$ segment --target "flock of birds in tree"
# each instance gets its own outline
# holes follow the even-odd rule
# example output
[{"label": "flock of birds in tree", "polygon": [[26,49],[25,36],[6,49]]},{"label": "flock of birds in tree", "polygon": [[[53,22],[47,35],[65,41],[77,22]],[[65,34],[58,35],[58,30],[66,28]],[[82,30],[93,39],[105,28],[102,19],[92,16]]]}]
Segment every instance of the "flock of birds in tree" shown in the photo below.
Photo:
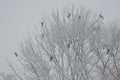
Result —
[{"label": "flock of birds in tree", "polygon": [[[50,56],[50,61],[52,61],[54,59],[53,56]],[[70,43],[71,45],[70,41],[67,45],[67,48],[70,48]],[[102,19],[104,19],[104,18],[100,13],[99,17]],[[110,50],[111,49],[107,49],[107,54],[109,54]],[[70,18],[71,14],[70,12],[67,17],[68,18]],[[41,26],[44,26],[44,24],[45,23],[41,22]],[[15,51],[15,56],[18,57],[17,51],[16,53]],[[81,18],[81,16],[77,16],[79,17],[80,20]],[[42,37],[44,37],[44,34],[42,34]]]},{"label": "flock of birds in tree", "polygon": [[[69,19],[71,15],[71,13],[69,13],[67,17]],[[81,19],[81,16],[78,16],[79,19]]]},{"label": "flock of birds in tree", "polygon": [[[99,17],[102,19],[104,19],[104,18],[100,13]],[[67,17],[68,18],[70,18],[71,14],[70,12]],[[44,24],[42,20],[41,25],[42,27]],[[78,16],[80,20],[81,18],[80,14],[79,16]]]}]

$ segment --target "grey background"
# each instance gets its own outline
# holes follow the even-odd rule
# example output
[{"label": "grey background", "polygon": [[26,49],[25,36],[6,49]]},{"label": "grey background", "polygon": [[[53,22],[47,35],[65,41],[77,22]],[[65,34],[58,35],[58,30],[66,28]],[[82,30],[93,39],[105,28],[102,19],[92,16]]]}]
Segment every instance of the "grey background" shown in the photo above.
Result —
[{"label": "grey background", "polygon": [[28,31],[32,31],[34,26],[39,26],[39,24],[41,16],[49,15],[51,11],[53,11],[57,9],[61,9],[68,5],[73,4],[77,5],[78,6],[84,6],[89,9],[91,9],[96,12],[99,13],[103,12],[102,13],[105,18],[105,20],[106,22],[111,20],[112,19],[116,18],[120,18],[120,0],[0,0],[0,71],[7,71],[8,69],[6,65],[7,65],[6,61],[7,59],[11,60],[15,62],[16,61],[14,55],[13,56],[14,52],[18,49],[18,42],[24,40],[25,36],[26,36]]}]

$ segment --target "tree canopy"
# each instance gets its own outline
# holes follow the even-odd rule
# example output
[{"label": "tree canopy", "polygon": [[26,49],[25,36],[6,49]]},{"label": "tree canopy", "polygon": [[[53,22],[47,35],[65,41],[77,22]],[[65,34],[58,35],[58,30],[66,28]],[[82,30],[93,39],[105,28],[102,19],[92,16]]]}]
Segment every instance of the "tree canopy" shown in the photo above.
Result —
[{"label": "tree canopy", "polygon": [[[119,61],[120,57],[120,46],[119,48],[120,42],[120,27],[119,22],[115,21],[105,24],[103,15],[94,13],[93,11],[83,8],[78,9],[74,7],[70,9],[68,8],[64,10],[63,11],[61,15],[59,12],[53,12],[50,17],[45,20],[40,23],[42,24],[38,27],[40,28],[35,29],[34,35],[32,37],[31,35],[22,43],[20,45],[19,55],[15,54],[19,60],[22,66],[22,72],[17,71],[11,64],[10,66],[12,69],[14,75],[16,75],[16,79],[19,80],[120,80],[120,65]],[[5,80],[14,80],[12,79],[2,79]]]}]

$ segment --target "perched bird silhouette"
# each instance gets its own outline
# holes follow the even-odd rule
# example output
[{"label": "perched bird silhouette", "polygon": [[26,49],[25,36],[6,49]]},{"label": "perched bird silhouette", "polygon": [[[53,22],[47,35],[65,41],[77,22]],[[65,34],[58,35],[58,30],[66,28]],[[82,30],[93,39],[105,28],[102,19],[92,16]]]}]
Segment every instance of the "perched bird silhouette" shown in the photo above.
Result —
[{"label": "perched bird silhouette", "polygon": [[43,22],[41,22],[41,26],[43,26]]},{"label": "perched bird silhouette", "polygon": [[111,52],[110,49],[107,49],[107,53],[105,54],[109,54],[114,57],[117,56]]},{"label": "perched bird silhouette", "polygon": [[67,45],[67,48],[70,48],[70,41]]},{"label": "perched bird silhouette", "polygon": [[103,19],[105,18],[101,15],[98,16]]},{"label": "perched bird silhouette", "polygon": [[15,56],[18,57],[18,55],[15,51]]},{"label": "perched bird silhouette", "polygon": [[51,62],[53,60],[53,56],[51,56],[50,59]]},{"label": "perched bird silhouette", "polygon": [[81,16],[79,16],[79,19],[81,19]]},{"label": "perched bird silhouette", "polygon": [[67,17],[70,18],[71,14],[70,12]]},{"label": "perched bird silhouette", "polygon": [[44,34],[42,34],[42,37],[44,37]]},{"label": "perched bird silhouette", "polygon": [[107,55],[110,51],[110,49],[107,49],[107,53],[106,53]]}]

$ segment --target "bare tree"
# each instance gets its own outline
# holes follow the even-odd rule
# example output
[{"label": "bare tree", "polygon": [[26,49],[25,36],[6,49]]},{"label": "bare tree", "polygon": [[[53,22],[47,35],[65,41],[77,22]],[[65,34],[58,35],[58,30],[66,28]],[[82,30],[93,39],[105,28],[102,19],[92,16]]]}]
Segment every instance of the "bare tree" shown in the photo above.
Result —
[{"label": "bare tree", "polygon": [[[62,16],[58,13],[60,12],[52,13],[51,17],[47,20],[45,20],[44,25],[42,23],[40,28],[36,29],[35,34],[34,36],[29,36],[27,40],[21,44],[20,45],[20,50],[19,59],[23,67],[22,67],[26,76],[19,76],[12,66],[11,67],[18,78],[19,80],[23,79],[28,80],[120,80],[119,76],[120,74],[120,64],[119,60],[120,56],[119,57],[120,32],[119,24],[115,23],[110,23],[112,24],[108,25],[105,24],[103,18],[102,20],[98,17],[105,18],[101,15],[98,15],[93,13],[91,10],[87,10],[83,8],[79,10],[75,10],[74,6],[71,10],[68,9],[64,10],[69,12],[70,13],[64,12],[63,12]],[[23,77],[25,78],[20,78]]]}]

